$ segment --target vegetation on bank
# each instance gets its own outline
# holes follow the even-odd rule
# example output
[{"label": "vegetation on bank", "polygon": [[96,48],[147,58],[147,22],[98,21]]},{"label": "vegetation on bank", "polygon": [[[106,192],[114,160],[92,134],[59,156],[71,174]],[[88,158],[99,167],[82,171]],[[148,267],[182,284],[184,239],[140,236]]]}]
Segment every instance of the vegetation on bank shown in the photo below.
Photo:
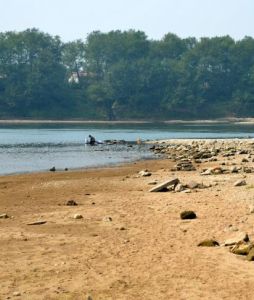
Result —
[{"label": "vegetation on bank", "polygon": [[160,40],[149,40],[144,32],[131,30],[127,31],[113,31],[106,33],[96,31],[88,35],[85,41],[80,40],[64,43],[56,36],[52,36],[35,29],[29,29],[22,32],[0,32],[0,118],[67,119],[122,120],[148,119],[152,120],[175,119],[209,119],[225,117],[249,117],[254,115],[254,40],[251,36],[235,42],[230,36],[197,39],[192,37],[183,39],[171,33],[167,34]]}]

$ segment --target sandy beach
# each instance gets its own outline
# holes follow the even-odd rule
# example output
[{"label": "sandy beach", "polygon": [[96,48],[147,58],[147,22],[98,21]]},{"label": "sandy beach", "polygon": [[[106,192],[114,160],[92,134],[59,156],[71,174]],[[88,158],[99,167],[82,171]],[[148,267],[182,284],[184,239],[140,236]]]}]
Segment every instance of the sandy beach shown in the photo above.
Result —
[{"label": "sandy beach", "polygon": [[[208,159],[193,163],[196,170],[191,171],[173,170],[177,160],[170,158],[142,161],[109,168],[62,172],[53,172],[6,176],[0,176],[0,214],[7,214],[9,218],[0,218],[0,235],[1,239],[0,256],[1,281],[0,299],[91,299],[95,300],[178,299],[252,299],[254,291],[254,262],[247,261],[245,256],[232,254],[223,244],[226,240],[242,232],[248,233],[250,240],[254,240],[254,215],[249,209],[254,203],[254,173],[241,171],[246,167],[253,168],[252,154],[253,144],[250,140],[247,153],[243,151],[231,156],[216,155],[216,160]],[[157,184],[176,177],[183,183],[194,181],[202,184],[204,188],[195,188],[179,192],[173,191],[153,193],[148,191]],[[220,247],[197,247],[198,243],[206,239],[214,239],[219,242]],[[180,213],[185,210],[193,210],[198,217],[193,220],[181,220]],[[227,171],[205,176],[201,175],[204,169],[214,169],[219,167]],[[146,169],[151,172],[151,176],[143,176],[138,173]],[[238,180],[245,180],[247,185],[239,186],[233,185]],[[78,206],[66,206],[67,200],[74,200]],[[47,221],[40,225],[26,225],[36,221]],[[228,171],[234,166],[239,167],[239,171],[235,172]],[[74,214],[80,214],[83,218],[75,219]]]}]

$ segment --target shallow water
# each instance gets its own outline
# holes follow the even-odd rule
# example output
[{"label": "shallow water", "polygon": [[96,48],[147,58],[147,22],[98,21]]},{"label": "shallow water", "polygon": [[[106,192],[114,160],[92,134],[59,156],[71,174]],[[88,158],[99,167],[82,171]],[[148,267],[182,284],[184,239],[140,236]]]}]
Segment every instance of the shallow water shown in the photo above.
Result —
[{"label": "shallow water", "polygon": [[85,140],[90,133],[98,140],[122,140],[135,142],[138,139],[146,140],[178,138],[239,138],[254,137],[254,125],[246,125],[212,124],[201,125],[199,124],[182,124],[178,125],[168,124],[116,124],[112,125],[106,124],[90,124],[74,125],[46,124],[40,125],[38,124],[34,125],[0,125],[0,174],[6,174],[47,170],[53,166],[59,169],[69,168],[67,169],[101,166],[143,159],[150,158],[154,155],[149,151],[149,146],[143,145],[137,145],[133,143],[132,147],[125,145],[100,145],[93,147],[84,144]]}]

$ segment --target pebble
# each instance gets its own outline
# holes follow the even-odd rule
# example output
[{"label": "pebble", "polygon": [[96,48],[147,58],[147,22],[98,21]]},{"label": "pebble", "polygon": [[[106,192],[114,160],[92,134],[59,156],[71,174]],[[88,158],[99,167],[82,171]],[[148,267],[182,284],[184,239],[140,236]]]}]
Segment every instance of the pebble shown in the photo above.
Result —
[{"label": "pebble", "polygon": [[0,214],[0,219],[5,219],[9,218],[9,217],[5,212],[4,214]]},{"label": "pebble", "polygon": [[246,185],[246,181],[241,179],[239,180],[237,180],[234,184],[234,186],[242,186]]},{"label": "pebble", "polygon": [[108,216],[106,217],[104,217],[103,220],[105,222],[112,222],[112,217]]},{"label": "pebble", "polygon": [[207,239],[203,241],[198,244],[199,247],[212,247],[219,246],[219,243],[215,240],[211,239]]},{"label": "pebble", "polygon": [[82,219],[84,217],[80,214],[76,214],[72,217],[75,219]]},{"label": "pebble", "polygon": [[197,217],[194,211],[182,211],[180,215],[181,219],[196,219]]}]

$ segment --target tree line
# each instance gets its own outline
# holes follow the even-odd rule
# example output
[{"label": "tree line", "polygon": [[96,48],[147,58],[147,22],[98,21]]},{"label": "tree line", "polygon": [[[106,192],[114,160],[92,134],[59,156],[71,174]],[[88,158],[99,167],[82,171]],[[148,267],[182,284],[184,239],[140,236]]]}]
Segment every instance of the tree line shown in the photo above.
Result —
[{"label": "tree line", "polygon": [[149,40],[144,32],[132,30],[126,31],[113,31],[106,33],[96,31],[89,34],[85,40],[78,40],[66,43],[62,42],[58,36],[53,36],[35,29],[30,29],[20,32],[0,32],[0,118],[67,119],[122,120],[139,120],[192,119],[231,117],[246,117],[254,115],[254,39],[248,36],[237,42],[229,36],[197,39],[193,37],[183,39],[169,32],[160,40]]}]

